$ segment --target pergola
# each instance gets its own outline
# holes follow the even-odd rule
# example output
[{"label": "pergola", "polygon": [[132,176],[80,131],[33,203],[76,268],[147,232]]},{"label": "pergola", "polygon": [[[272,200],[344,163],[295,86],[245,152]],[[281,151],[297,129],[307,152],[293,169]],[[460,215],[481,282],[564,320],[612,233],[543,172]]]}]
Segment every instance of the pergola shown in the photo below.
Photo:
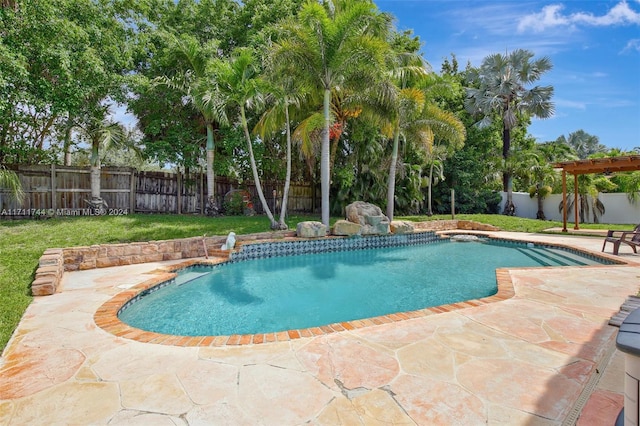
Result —
[{"label": "pergola", "polygon": [[567,173],[574,175],[574,217],[575,215],[574,226],[575,231],[579,229],[578,208],[578,175],[585,174],[601,173],[608,174],[618,172],[633,171],[640,170],[640,155],[634,155],[632,156],[624,156],[608,158],[600,158],[563,162],[555,164],[554,168],[562,168],[563,207],[563,232],[567,232],[567,221],[566,178]]}]

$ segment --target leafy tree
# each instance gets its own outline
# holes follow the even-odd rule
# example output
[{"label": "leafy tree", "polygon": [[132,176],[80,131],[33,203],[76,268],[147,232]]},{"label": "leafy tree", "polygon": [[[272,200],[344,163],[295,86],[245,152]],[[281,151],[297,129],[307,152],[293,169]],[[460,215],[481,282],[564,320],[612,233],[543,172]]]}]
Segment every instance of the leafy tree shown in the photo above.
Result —
[{"label": "leafy tree", "polygon": [[14,8],[0,8],[2,38],[0,42],[0,97],[7,101],[0,101],[0,159],[4,162],[23,162],[34,163],[54,160],[56,156],[53,150],[65,136],[66,122],[91,113],[87,108],[97,108],[108,99],[122,99],[122,83],[129,66],[129,30],[119,15],[114,1],[71,0],[49,1],[24,0],[16,3]]},{"label": "leafy tree", "polygon": [[[469,75],[469,82],[475,86],[467,88],[466,108],[472,114],[483,118],[476,124],[481,127],[487,127],[497,118],[502,122],[502,157],[506,165],[510,153],[511,141],[511,131],[531,116],[544,119],[553,115],[554,109],[551,99],[553,92],[553,86],[538,86],[528,89],[524,86],[540,79],[545,72],[551,69],[552,65],[547,56],[531,62],[534,53],[526,50],[518,49],[508,54],[493,54],[484,59],[479,69],[472,69]],[[503,177],[503,190],[510,194],[511,181],[510,167],[505,167]],[[515,208],[510,196],[505,204],[505,213],[512,213]]]},{"label": "leafy tree", "polygon": [[277,61],[298,65],[295,69],[295,78],[307,86],[312,87],[323,95],[323,121],[320,170],[321,174],[322,222],[329,227],[330,154],[331,102],[332,93],[338,88],[355,90],[364,88],[376,79],[383,64],[387,47],[386,36],[389,30],[390,20],[388,16],[377,11],[373,2],[366,0],[338,0],[320,4],[313,1],[306,1],[295,20],[291,20],[283,26],[283,34],[274,45],[271,53]]}]

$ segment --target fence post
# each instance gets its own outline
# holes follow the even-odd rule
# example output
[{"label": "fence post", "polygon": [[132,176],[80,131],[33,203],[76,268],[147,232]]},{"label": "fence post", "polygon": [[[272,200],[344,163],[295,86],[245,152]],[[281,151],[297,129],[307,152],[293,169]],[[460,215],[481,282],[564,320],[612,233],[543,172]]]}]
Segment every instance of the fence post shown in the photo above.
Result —
[{"label": "fence post", "polygon": [[56,209],[57,211],[56,200],[56,172],[55,163],[51,163],[51,208],[55,215]]},{"label": "fence post", "polygon": [[136,187],[137,175],[138,171],[137,170],[132,168],[131,170],[130,189],[130,211],[132,214],[135,213],[136,202],[135,197],[136,199]]},{"label": "fence post", "polygon": [[200,198],[201,214],[204,214],[205,203],[204,200],[204,175],[201,171],[200,176]]},{"label": "fence post", "polygon": [[181,214],[182,207],[181,204],[182,200],[181,193],[181,182],[182,172],[178,169],[176,174],[177,178],[177,214]]}]

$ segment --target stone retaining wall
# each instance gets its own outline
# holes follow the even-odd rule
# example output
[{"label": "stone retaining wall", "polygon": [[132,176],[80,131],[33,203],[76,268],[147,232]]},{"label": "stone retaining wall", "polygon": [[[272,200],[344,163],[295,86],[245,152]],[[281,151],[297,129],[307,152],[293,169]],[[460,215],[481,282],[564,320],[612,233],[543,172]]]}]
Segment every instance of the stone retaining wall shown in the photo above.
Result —
[{"label": "stone retaining wall", "polygon": [[[37,296],[53,294],[57,291],[63,272],[170,260],[188,259],[205,256],[205,244],[207,248],[208,255],[220,254],[220,248],[225,242],[226,236],[215,236],[211,237],[197,237],[171,240],[114,244],[105,244],[81,247],[47,249],[40,258],[35,278],[32,284],[32,295]],[[416,232],[453,230],[454,229],[496,231],[500,229],[472,221],[452,220],[416,222]],[[272,241],[295,237],[295,231],[281,231],[235,236],[238,246],[251,242],[268,240]]]}]

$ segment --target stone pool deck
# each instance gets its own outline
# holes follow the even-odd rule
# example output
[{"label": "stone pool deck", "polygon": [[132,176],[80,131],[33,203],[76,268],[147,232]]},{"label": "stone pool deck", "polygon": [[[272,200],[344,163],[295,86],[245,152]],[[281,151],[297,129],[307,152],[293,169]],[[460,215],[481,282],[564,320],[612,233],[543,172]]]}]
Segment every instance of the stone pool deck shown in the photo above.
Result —
[{"label": "stone pool deck", "polygon": [[[640,286],[640,256],[623,247],[619,258],[630,263],[626,266],[613,266],[512,269],[509,273],[516,294],[508,300],[341,332],[261,344],[190,347],[144,343],[116,336],[95,325],[94,312],[115,295],[154,276],[154,270],[180,261],[151,263],[64,273],[61,293],[33,299],[0,361],[0,424],[15,425],[29,424],[278,425],[314,424],[319,425],[391,424],[396,425],[467,425],[498,424],[513,425],[612,424],[622,404],[623,358],[615,349],[616,328],[606,323],[630,294],[636,294]],[[603,238],[497,232],[495,236],[563,244],[600,252]]]}]

